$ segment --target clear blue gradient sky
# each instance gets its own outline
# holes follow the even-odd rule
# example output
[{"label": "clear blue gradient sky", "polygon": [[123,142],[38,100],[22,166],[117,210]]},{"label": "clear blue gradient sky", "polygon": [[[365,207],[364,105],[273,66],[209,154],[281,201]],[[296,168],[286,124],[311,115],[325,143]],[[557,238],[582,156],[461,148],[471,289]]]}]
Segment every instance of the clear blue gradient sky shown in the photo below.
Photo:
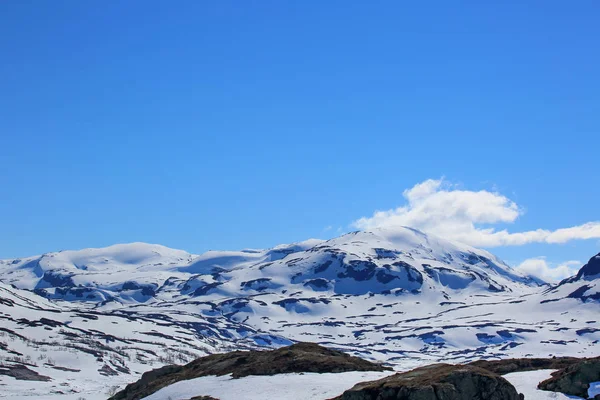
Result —
[{"label": "clear blue gradient sky", "polygon": [[[446,2],[346,1],[18,1],[0,1],[0,259],[65,249],[104,246],[119,242],[146,241],[192,251],[262,247],[350,230],[355,219],[405,204],[402,191],[429,178],[443,177],[468,189],[498,191],[527,211],[513,223],[497,226],[517,232],[541,228],[553,230],[599,220],[600,68],[600,3],[596,1]],[[538,244],[495,248],[491,250],[512,262],[543,255],[554,261],[585,260],[600,248],[597,238],[558,245]]]}]

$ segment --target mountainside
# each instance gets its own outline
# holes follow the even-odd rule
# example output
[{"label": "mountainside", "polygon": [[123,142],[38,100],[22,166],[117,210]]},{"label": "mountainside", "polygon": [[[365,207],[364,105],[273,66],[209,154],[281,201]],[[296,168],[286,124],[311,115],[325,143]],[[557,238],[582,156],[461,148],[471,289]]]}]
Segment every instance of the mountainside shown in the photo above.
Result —
[{"label": "mountainside", "polygon": [[0,261],[3,281],[24,289],[32,290],[46,298],[102,304],[111,302],[126,303],[142,303],[154,299],[170,300],[182,295],[201,296],[215,291],[225,295],[235,295],[297,285],[299,289],[355,295],[370,293],[405,292],[418,293],[425,292],[450,296],[453,290],[466,289],[489,292],[517,292],[525,286],[537,286],[533,279],[518,274],[490,253],[423,234],[418,231],[406,228],[402,230],[379,230],[371,232],[355,232],[327,241],[311,240],[296,244],[279,246],[269,250],[212,251],[199,256],[157,245],[138,243],[112,246],[102,249],[90,249],[50,253],[37,257]]},{"label": "mountainside", "polygon": [[574,279],[577,280],[592,280],[600,278],[600,253],[590,259],[587,264],[582,267],[577,274]]},{"label": "mountainside", "polygon": [[558,301],[562,299],[569,298],[578,299],[582,301],[595,300],[600,300],[600,253],[590,259],[587,264],[582,267],[575,276],[565,279],[556,286],[550,289],[545,293],[547,298],[545,301]]},{"label": "mountainside", "polygon": [[482,358],[579,355],[595,351],[600,334],[596,321],[600,305],[586,288],[583,296],[569,296],[569,290],[598,284],[592,259],[583,273],[552,288],[517,272],[486,251],[447,241],[409,228],[350,233],[328,241],[312,240],[265,250],[217,251],[196,255],[162,246],[138,243],[75,251],[64,251],[20,259],[0,261],[0,355],[8,366],[24,365],[33,372],[53,379],[49,381],[21,381],[14,390],[78,392],[134,381],[140,373],[164,364],[185,363],[205,354],[264,346],[277,347],[299,341],[315,342],[375,360],[386,361],[406,370],[430,361],[463,362]]}]

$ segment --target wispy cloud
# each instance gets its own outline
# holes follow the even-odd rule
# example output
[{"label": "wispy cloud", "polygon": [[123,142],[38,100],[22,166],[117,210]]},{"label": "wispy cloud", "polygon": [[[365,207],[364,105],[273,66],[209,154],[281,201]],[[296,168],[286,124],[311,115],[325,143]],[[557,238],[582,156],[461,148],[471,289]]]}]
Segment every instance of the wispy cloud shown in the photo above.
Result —
[{"label": "wispy cloud", "polygon": [[565,243],[572,240],[600,238],[600,221],[593,221],[575,226],[553,230],[539,229],[520,232],[510,232],[506,229],[498,230],[490,225],[515,222],[525,211],[513,201],[496,191],[476,191],[462,190],[442,179],[428,179],[403,192],[405,204],[397,208],[385,211],[376,211],[372,216],[360,218],[352,223],[353,227],[360,229],[369,229],[377,227],[409,226],[447,238],[480,247],[517,246],[533,243]]}]

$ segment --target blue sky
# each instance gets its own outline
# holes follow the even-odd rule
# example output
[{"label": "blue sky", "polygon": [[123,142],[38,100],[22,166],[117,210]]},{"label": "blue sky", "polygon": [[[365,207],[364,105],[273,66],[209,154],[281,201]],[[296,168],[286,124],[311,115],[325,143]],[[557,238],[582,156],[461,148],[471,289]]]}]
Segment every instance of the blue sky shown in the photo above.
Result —
[{"label": "blue sky", "polygon": [[[355,220],[405,205],[404,191],[429,179],[444,179],[444,190],[485,191],[503,196],[520,207],[518,218],[479,225],[512,232],[568,228],[600,220],[598,173],[600,114],[600,54],[598,48],[600,5],[596,1],[452,2],[405,3],[392,1],[220,2],[182,1],[72,2],[5,1],[0,3],[0,199],[0,259],[63,249],[103,246],[119,242],[145,241],[193,251],[263,247],[356,229]],[[543,255],[552,265],[569,260],[586,260],[600,249],[599,238],[549,244],[499,245],[490,250],[513,263]]]}]

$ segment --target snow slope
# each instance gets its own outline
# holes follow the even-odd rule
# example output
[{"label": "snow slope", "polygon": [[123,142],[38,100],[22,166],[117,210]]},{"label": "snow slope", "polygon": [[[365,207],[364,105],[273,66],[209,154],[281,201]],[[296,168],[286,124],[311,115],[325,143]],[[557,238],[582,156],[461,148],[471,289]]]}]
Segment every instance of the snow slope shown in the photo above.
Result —
[{"label": "snow slope", "polygon": [[[404,369],[436,361],[461,362],[485,358],[597,354],[600,335],[597,322],[600,304],[593,296],[568,296],[583,286],[597,287],[598,278],[589,274],[552,288],[515,271],[488,252],[405,228],[351,233],[326,241],[314,240],[262,250],[214,251],[199,255],[143,243],[110,246],[106,248],[50,253],[40,256],[0,261],[0,356],[3,364],[30,363],[29,368],[53,379],[35,384],[38,395],[54,390],[105,390],[111,385],[134,381],[140,373],[167,363],[183,363],[203,354],[263,346],[276,347],[298,341],[316,342],[367,358],[393,363]],[[0,394],[20,391],[13,378],[0,376],[1,384],[9,385]]]},{"label": "snow slope", "polygon": [[[233,380],[230,376],[209,376],[178,382],[166,387],[147,397],[143,400],[161,400],[169,398],[173,400],[186,400],[198,395],[208,395],[224,400],[236,400],[240,399],[253,400],[271,399],[292,400],[322,400],[332,398],[339,395],[359,382],[376,380],[395,373],[396,372],[357,372],[317,374],[312,373],[300,374],[284,374],[273,376],[250,376]],[[544,391],[537,389],[538,383],[549,378],[554,370],[538,370],[534,371],[510,373],[503,376],[528,400],[540,400],[581,399],[577,397],[554,392]],[[591,398],[600,392],[600,383],[592,384],[588,394]]]},{"label": "snow slope", "polygon": [[[516,388],[519,393],[523,393],[526,400],[553,400],[580,399],[579,397],[566,395],[562,393],[540,390],[537,388],[537,384],[551,377],[551,374],[556,370],[538,370],[534,371],[511,373],[503,376]],[[591,384],[588,393],[589,398],[593,398],[595,395],[600,394],[600,386],[598,382]]]},{"label": "snow slope", "polygon": [[193,379],[176,383],[160,390],[143,400],[161,400],[170,398],[174,400],[186,400],[198,395],[208,395],[223,400],[237,400],[241,399],[250,400],[276,399],[283,400],[306,400],[327,399],[337,396],[357,383],[367,381],[380,379],[395,372],[346,372],[344,373],[325,373],[281,374],[273,376],[249,376],[237,379],[233,379],[230,375],[222,376],[210,376]]}]

